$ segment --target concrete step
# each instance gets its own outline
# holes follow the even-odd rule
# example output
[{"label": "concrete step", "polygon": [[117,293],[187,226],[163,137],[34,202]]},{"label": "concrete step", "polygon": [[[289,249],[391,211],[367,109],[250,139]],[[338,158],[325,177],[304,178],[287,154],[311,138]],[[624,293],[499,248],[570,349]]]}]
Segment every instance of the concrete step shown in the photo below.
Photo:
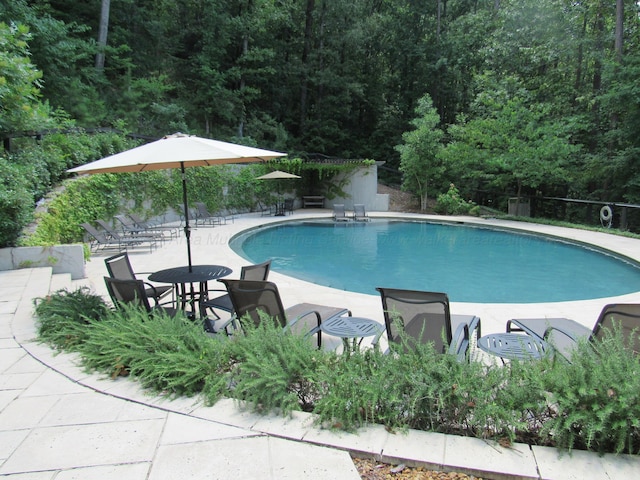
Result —
[{"label": "concrete step", "polygon": [[69,290],[72,282],[70,273],[63,273],[61,274],[52,274],[51,279],[49,291],[51,294],[59,290],[64,289]]}]

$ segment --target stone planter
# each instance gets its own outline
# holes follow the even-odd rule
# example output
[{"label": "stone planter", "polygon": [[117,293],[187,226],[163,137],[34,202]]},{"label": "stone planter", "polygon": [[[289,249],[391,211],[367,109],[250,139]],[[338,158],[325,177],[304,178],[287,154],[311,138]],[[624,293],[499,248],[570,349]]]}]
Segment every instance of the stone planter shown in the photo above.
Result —
[{"label": "stone planter", "polygon": [[85,274],[84,249],[82,244],[76,244],[74,245],[58,245],[46,247],[17,247],[0,249],[0,271],[24,268],[43,267],[52,267],[53,274],[65,273],[69,273],[73,280],[84,278]]}]

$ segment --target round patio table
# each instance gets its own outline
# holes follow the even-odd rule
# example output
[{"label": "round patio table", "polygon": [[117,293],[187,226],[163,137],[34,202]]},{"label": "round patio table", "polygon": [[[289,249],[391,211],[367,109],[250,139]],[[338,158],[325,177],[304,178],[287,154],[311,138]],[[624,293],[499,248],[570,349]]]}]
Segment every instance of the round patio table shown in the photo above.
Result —
[{"label": "round patio table", "polygon": [[512,333],[498,333],[486,335],[477,340],[478,347],[482,350],[488,353],[500,357],[504,363],[504,359],[516,360],[539,359],[551,351],[551,347],[546,341],[527,335]]},{"label": "round patio table", "polygon": [[[232,269],[228,267],[219,265],[195,265],[190,268],[186,266],[175,267],[162,270],[153,273],[148,277],[150,281],[162,283],[169,283],[173,284],[177,295],[178,303],[184,311],[189,303],[191,307],[190,316],[195,317],[200,310],[195,308],[197,303],[208,300],[208,291],[207,282],[213,280],[224,277],[232,273]],[[197,283],[198,289],[194,288]]]},{"label": "round patio table", "polygon": [[321,331],[330,335],[342,338],[345,349],[345,351],[349,351],[349,339],[353,339],[351,347],[354,350],[358,348],[365,337],[374,336],[382,332],[384,327],[379,323],[370,319],[359,317],[350,317],[336,316],[323,321],[320,326]]}]

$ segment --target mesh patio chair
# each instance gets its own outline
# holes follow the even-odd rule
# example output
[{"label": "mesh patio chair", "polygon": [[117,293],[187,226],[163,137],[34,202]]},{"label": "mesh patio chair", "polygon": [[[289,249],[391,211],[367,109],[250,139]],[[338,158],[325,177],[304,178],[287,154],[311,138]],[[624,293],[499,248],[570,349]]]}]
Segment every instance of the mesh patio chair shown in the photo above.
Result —
[{"label": "mesh patio chair", "polygon": [[141,280],[125,280],[109,277],[103,277],[114,307],[119,308],[124,304],[138,306],[143,308],[149,313],[163,312],[170,316],[182,315],[184,311],[173,308],[157,305],[151,306],[149,299],[146,294],[145,283]]},{"label": "mesh patio chair", "polygon": [[333,220],[337,222],[345,222],[351,220],[347,217],[344,204],[335,204],[333,207]]},{"label": "mesh patio chair", "polygon": [[620,328],[625,337],[629,350],[635,355],[640,355],[640,304],[609,304],[604,306],[592,330],[573,320],[565,318],[546,318],[514,319],[508,320],[506,326],[507,332],[523,331],[527,334],[546,341],[551,344],[555,351],[570,361],[572,352],[580,338],[594,341],[602,338],[606,331],[614,328]]},{"label": "mesh patio chair", "polygon": [[203,202],[196,202],[196,211],[195,224],[202,226],[210,226],[221,225],[227,222],[225,218],[221,216],[213,214],[209,212],[206,206]]},{"label": "mesh patio chair", "polygon": [[363,204],[354,204],[354,208],[353,217],[354,221],[370,221],[370,219],[367,213],[366,214],[365,205]]},{"label": "mesh patio chair", "polygon": [[157,238],[152,237],[144,235],[134,234],[131,233],[126,235],[122,235],[115,230],[104,220],[99,219],[95,221],[104,231],[106,233],[107,237],[115,240],[131,242],[132,246],[136,243],[139,245],[148,244],[151,252],[157,245]]},{"label": "mesh patio chair", "polygon": [[287,214],[293,214],[294,201],[295,200],[291,198],[288,198],[284,199],[284,213]]},{"label": "mesh patio chair", "polygon": [[[110,277],[123,280],[138,280],[137,276],[132,267],[127,253],[121,253],[105,259],[105,264]],[[160,286],[154,285],[144,280],[145,288],[145,292],[148,297],[154,300],[155,304],[158,305],[161,299],[173,292],[173,286]],[[150,272],[139,272],[139,274],[147,274]]]},{"label": "mesh patio chair", "polygon": [[[233,313],[233,305],[227,290],[209,290],[209,292],[227,292],[226,294],[201,302],[201,317],[206,318],[208,309],[215,317],[215,319],[221,319],[215,310],[221,310],[229,313]],[[256,280],[263,281],[267,280],[270,270],[271,260],[262,263],[244,266],[241,269],[240,280]],[[215,331],[215,328],[210,320],[205,322],[205,327],[208,331],[211,330]]]},{"label": "mesh patio chair", "polygon": [[260,311],[278,321],[285,331],[307,336],[317,335],[317,345],[319,349],[322,344],[321,332],[319,327],[322,321],[338,316],[351,315],[350,311],[345,308],[335,307],[306,303],[297,304],[286,309],[283,306],[279,292],[275,283],[266,281],[218,279],[224,283],[230,296],[234,311],[234,319],[240,319],[246,316],[257,325],[261,322]]},{"label": "mesh patio chair", "polygon": [[141,228],[129,217],[125,215],[120,214],[113,216],[120,226],[124,235],[130,235],[134,236],[139,235],[156,239],[162,242],[165,240],[165,236],[160,232],[145,230]]},{"label": "mesh patio chair", "polygon": [[138,228],[143,232],[147,232],[168,233],[171,238],[177,237],[179,233],[179,229],[176,227],[160,225],[152,224],[142,219],[141,217],[134,213],[129,213],[128,215]]},{"label": "mesh patio chair", "polygon": [[114,238],[109,236],[104,232],[99,230],[90,224],[86,223],[82,223],[79,225],[83,228],[90,238],[89,239],[90,247],[91,251],[97,251],[111,248],[115,248],[119,251],[125,250],[130,246],[136,246],[141,245],[139,241],[133,238],[120,238],[122,237]]},{"label": "mesh patio chair", "polygon": [[480,318],[473,315],[451,315],[448,296],[444,293],[383,288],[376,288],[381,296],[386,329],[389,345],[402,343],[402,330],[406,335],[408,348],[415,342],[422,343],[432,342],[437,352],[454,354],[461,360],[465,359],[472,343],[480,337]]},{"label": "mesh patio chair", "polygon": [[257,209],[261,214],[261,216],[269,216],[275,213],[274,209],[271,205],[265,204],[258,200],[257,205]]}]

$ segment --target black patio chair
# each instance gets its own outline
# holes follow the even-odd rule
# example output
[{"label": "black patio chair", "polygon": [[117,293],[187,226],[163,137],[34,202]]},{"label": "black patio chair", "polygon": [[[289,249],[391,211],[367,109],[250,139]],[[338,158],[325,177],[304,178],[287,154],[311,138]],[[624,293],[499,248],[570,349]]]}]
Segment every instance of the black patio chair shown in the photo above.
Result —
[{"label": "black patio chair", "polygon": [[90,224],[88,223],[81,223],[80,225],[89,236],[88,240],[90,245],[90,250],[94,252],[101,250],[112,248],[116,248],[119,252],[125,250],[129,247],[138,246],[140,245],[140,241],[134,238],[123,238],[120,236],[116,238],[107,235],[107,233],[99,230]]},{"label": "black patio chair", "polygon": [[106,233],[107,237],[115,240],[131,242],[132,245],[136,243],[139,245],[148,244],[151,252],[157,245],[158,239],[150,236],[130,233],[126,235],[122,235],[111,227],[106,221],[99,219],[95,221]]},{"label": "black patio chair", "polygon": [[[224,290],[214,289],[208,291],[208,295],[211,292],[227,292],[223,295],[202,301],[200,305],[201,309],[201,315],[204,319],[208,310],[214,315],[216,319],[220,319],[220,317],[215,310],[221,310],[233,314],[233,305],[230,297],[226,289]],[[263,281],[267,280],[270,270],[271,260],[262,263],[244,266],[241,269],[240,280],[259,280]]]},{"label": "black patio chair", "polygon": [[[105,264],[110,277],[123,280],[138,280],[136,274],[132,268],[128,254],[124,252],[105,259]],[[173,285],[154,285],[144,280],[146,297],[152,298],[157,306],[161,299],[173,292]],[[138,272],[139,275],[147,275],[152,272]],[[172,298],[171,303],[174,303]]]},{"label": "black patio chair", "polygon": [[507,332],[514,332],[521,331],[536,338],[544,340],[552,346],[554,350],[570,362],[573,349],[582,338],[591,341],[596,341],[603,338],[606,331],[615,328],[621,328],[627,342],[627,346],[632,354],[640,355],[640,304],[609,304],[604,306],[593,328],[590,329],[572,319],[564,318],[544,318],[512,319],[508,321],[506,326]]},{"label": "black patio chair", "polygon": [[[322,321],[338,316],[351,315],[350,310],[343,308],[307,303],[300,303],[286,309],[283,306],[276,283],[265,281],[218,279],[224,283],[230,296],[234,311],[234,320],[246,318],[258,325],[261,321],[260,312],[274,318],[282,327],[284,331],[306,336],[317,335],[317,347],[321,347],[322,341],[320,327]],[[236,321],[236,329],[241,327]]]},{"label": "black patio chair", "polygon": [[147,221],[143,220],[140,216],[134,213],[129,213],[128,215],[138,228],[143,232],[147,232],[169,233],[170,238],[177,237],[179,233],[179,228],[166,225],[168,226],[163,225],[151,224]]},{"label": "black patio chair", "polygon": [[175,308],[165,307],[161,305],[151,305],[147,296],[144,282],[141,280],[125,280],[109,277],[103,277],[114,307],[119,308],[123,305],[133,305],[141,307],[151,314],[159,312],[163,312],[172,317],[179,315],[184,315],[184,312]]},{"label": "black patio chair", "polygon": [[226,223],[226,218],[219,215],[213,214],[209,212],[205,204],[201,202],[196,202],[196,211],[195,224],[202,226],[210,226],[221,225]]},{"label": "black patio chair", "polygon": [[[376,288],[381,296],[387,336],[390,346],[403,344],[403,336],[406,342],[405,346],[409,348],[415,343],[432,343],[437,352],[454,354],[461,360],[465,359],[472,343],[480,337],[480,318],[473,315],[451,315],[448,296],[444,293],[386,288]],[[403,330],[405,335],[401,334]]]}]

